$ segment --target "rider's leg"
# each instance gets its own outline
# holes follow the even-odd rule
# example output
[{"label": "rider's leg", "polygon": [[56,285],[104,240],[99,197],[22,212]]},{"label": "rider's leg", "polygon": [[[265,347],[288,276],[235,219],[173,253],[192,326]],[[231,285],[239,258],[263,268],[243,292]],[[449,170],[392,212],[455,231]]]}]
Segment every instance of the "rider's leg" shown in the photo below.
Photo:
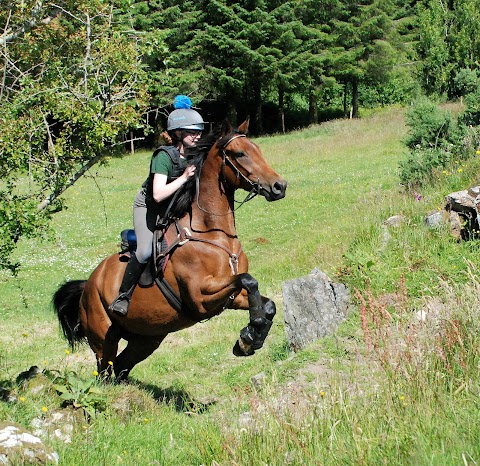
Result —
[{"label": "rider's leg", "polygon": [[136,285],[146,267],[147,263],[143,263],[139,262],[135,253],[133,253],[127,265],[121,285],[119,290],[119,294],[109,307],[110,310],[120,315],[125,316],[127,313],[131,298]]},{"label": "rider's leg", "polygon": [[134,204],[133,214],[135,231],[137,239],[137,250],[131,257],[127,265],[123,279],[119,290],[119,294],[108,309],[124,317],[127,313],[131,298],[136,285],[146,267],[151,255],[152,248],[153,234],[147,226],[147,209],[139,200],[139,195]]}]

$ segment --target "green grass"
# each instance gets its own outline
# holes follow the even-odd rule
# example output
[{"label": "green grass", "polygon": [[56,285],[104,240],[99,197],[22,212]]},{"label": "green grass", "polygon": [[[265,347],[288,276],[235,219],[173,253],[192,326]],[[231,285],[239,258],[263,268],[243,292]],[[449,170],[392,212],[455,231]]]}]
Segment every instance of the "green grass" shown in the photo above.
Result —
[{"label": "green grass", "polygon": [[[259,281],[261,292],[277,302],[279,311],[264,348],[251,358],[235,358],[230,350],[249,317],[244,311],[228,311],[204,323],[169,336],[158,350],[131,372],[132,385],[98,385],[107,398],[107,409],[93,420],[76,422],[71,444],[51,437],[46,442],[60,453],[61,464],[81,465],[340,465],[441,465],[476,464],[480,461],[479,428],[479,280],[475,265],[479,250],[478,242],[457,243],[445,229],[429,230],[423,225],[424,214],[442,207],[445,194],[472,186],[480,169],[476,160],[446,174],[437,187],[423,190],[420,202],[398,187],[397,164],[406,155],[402,141],[406,133],[402,109],[388,109],[357,121],[337,120],[286,135],[256,139],[268,160],[289,182],[286,199],[271,204],[259,197],[237,210],[237,229],[250,261],[250,271]],[[132,201],[148,170],[150,153],[141,152],[112,161],[78,182],[64,197],[69,208],[54,216],[55,237],[51,242],[29,241],[21,244],[15,256],[23,265],[17,279],[0,272],[0,379],[18,400],[12,403],[0,402],[0,418],[16,421],[28,428],[32,420],[60,409],[61,401],[53,389],[34,390],[15,383],[17,375],[31,366],[64,372],[74,370],[87,378],[94,377],[94,356],[87,346],[69,354],[49,302],[55,290],[65,280],[86,278],[104,256],[118,251],[119,231],[131,226]],[[282,282],[308,274],[315,266],[362,294],[366,305],[356,308],[336,333],[293,355],[288,352],[282,317]],[[440,302],[440,319],[420,325],[414,315],[434,300]],[[407,218],[401,227],[385,229],[384,220],[399,213]],[[264,372],[264,387],[257,391],[249,379]]]}]

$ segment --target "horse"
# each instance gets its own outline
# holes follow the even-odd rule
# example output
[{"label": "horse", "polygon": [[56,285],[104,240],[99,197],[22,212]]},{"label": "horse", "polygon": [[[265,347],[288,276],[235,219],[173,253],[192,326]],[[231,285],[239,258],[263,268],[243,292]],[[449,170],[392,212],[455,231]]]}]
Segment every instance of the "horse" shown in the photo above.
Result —
[{"label": "horse", "polygon": [[[53,304],[64,337],[73,349],[79,344],[88,342],[96,357],[98,372],[106,379],[127,380],[132,368],[152,354],[169,334],[194,325],[222,313],[226,308],[249,310],[249,324],[242,329],[233,349],[235,356],[250,356],[262,347],[276,312],[275,302],[260,294],[257,280],[248,273],[248,260],[237,235],[235,220],[235,191],[240,188],[248,192],[246,201],[258,193],[268,201],[275,201],[285,197],[287,182],[266,162],[258,145],[247,137],[249,123],[247,118],[236,130],[226,121],[218,132],[204,135],[188,158],[197,167],[195,178],[185,185],[172,211],[173,222],[166,228],[165,239],[176,247],[169,252],[163,275],[168,287],[180,304],[176,306],[172,299],[157,286],[137,286],[134,291],[127,316],[119,316],[107,309],[117,295],[126,266],[119,252],[102,261],[87,280],[71,280],[60,286],[53,297]],[[117,355],[120,339],[127,341],[125,348]]]}]

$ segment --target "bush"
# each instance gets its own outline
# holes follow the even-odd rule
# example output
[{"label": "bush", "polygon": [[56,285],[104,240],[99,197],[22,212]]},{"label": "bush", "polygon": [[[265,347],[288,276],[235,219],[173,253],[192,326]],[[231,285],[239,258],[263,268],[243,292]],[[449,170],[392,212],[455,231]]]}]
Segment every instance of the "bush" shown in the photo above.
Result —
[{"label": "bush", "polygon": [[466,109],[463,114],[459,118],[460,122],[467,126],[480,126],[480,84],[474,91],[470,93],[465,97],[465,101]]},{"label": "bush", "polygon": [[443,110],[426,98],[421,98],[406,112],[406,122],[410,128],[405,144],[410,149],[410,153],[405,160],[399,163],[399,174],[401,183],[409,189],[433,182],[439,173],[449,168],[453,155],[458,160],[467,160],[473,153],[466,145],[470,147],[472,143],[468,138],[472,139],[474,136],[466,125],[455,121],[450,112]]},{"label": "bush", "polygon": [[406,123],[410,128],[407,139],[405,142],[410,149],[427,148],[437,148],[451,142],[453,133],[455,132],[455,126],[453,118],[450,112],[440,109],[437,105],[426,98],[420,98],[406,113]]},{"label": "bush", "polygon": [[437,148],[420,148],[412,151],[408,156],[406,160],[399,163],[399,173],[401,184],[410,189],[433,181],[438,173],[448,166],[451,160],[452,154],[445,149]]}]

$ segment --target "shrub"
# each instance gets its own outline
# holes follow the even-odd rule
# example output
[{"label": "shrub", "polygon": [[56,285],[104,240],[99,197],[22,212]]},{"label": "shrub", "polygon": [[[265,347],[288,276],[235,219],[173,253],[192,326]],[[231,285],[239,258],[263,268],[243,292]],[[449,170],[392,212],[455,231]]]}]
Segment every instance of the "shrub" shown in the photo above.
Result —
[{"label": "shrub", "polygon": [[411,189],[433,181],[438,173],[443,169],[449,165],[452,155],[450,152],[442,148],[420,148],[412,151],[405,160],[399,163],[399,175],[401,184],[410,190]]},{"label": "shrub", "polygon": [[455,131],[455,125],[451,113],[441,109],[435,104],[426,98],[420,98],[406,113],[406,124],[410,127],[407,139],[405,142],[410,149],[423,148],[436,148],[450,142]]},{"label": "shrub", "polygon": [[466,109],[463,114],[459,118],[460,122],[467,126],[480,126],[480,85],[478,85],[474,91],[465,96],[465,101]]}]

